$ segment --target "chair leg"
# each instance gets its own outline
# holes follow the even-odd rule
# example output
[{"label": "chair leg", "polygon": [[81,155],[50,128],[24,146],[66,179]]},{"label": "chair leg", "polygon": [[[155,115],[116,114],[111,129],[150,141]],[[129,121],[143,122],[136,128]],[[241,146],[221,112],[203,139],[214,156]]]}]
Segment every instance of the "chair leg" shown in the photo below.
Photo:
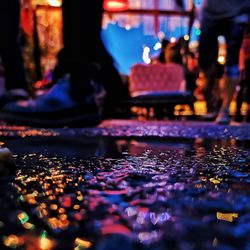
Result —
[{"label": "chair leg", "polygon": [[155,117],[160,120],[163,120],[165,116],[164,108],[162,107],[155,107],[154,109]]},{"label": "chair leg", "polygon": [[195,113],[194,103],[193,102],[188,104],[190,108],[194,115]]},{"label": "chair leg", "polygon": [[175,105],[168,105],[166,109],[167,109],[167,114],[169,118],[170,119],[174,119],[175,115],[174,116],[174,111]]}]

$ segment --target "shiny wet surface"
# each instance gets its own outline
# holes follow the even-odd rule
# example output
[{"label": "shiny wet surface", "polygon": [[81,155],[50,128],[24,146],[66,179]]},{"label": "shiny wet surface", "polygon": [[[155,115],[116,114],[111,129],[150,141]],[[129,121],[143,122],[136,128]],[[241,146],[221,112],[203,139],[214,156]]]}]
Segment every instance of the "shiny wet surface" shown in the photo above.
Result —
[{"label": "shiny wet surface", "polygon": [[17,176],[0,181],[0,249],[77,249],[120,250],[147,249],[159,250],[172,249],[250,249],[250,141],[238,141],[234,139],[220,140],[203,139],[157,138],[115,136],[71,136],[61,134],[46,135],[42,134],[31,136],[8,136],[0,139],[14,152],[18,167]]}]

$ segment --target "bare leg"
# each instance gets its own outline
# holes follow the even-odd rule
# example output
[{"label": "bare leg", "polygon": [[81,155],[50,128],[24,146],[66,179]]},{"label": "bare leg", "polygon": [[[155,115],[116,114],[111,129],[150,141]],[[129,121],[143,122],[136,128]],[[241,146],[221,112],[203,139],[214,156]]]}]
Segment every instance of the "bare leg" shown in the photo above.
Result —
[{"label": "bare leg", "polygon": [[230,105],[233,98],[234,93],[238,82],[238,78],[226,77],[225,75],[222,85],[222,97],[223,103],[222,101],[222,106],[218,115],[216,119],[216,122],[219,124],[228,124],[230,123],[229,110]]},{"label": "bare leg", "polygon": [[225,77],[223,86],[222,87],[222,99],[223,97],[222,109],[229,109],[236,87],[239,81],[238,78],[226,77]]}]

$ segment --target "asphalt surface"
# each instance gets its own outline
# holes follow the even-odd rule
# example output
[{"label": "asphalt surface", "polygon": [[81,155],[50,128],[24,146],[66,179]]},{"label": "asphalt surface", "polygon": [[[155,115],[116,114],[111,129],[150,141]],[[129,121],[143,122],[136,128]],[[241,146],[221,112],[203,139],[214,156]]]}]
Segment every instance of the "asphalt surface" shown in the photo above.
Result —
[{"label": "asphalt surface", "polygon": [[185,122],[148,122],[126,121],[106,121],[97,128],[77,129],[39,129],[1,125],[0,130],[0,139],[2,146],[6,146],[13,152],[17,167],[15,176],[0,179],[0,249],[64,249],[123,250],[207,249],[250,249],[250,125],[219,126],[209,123]]}]

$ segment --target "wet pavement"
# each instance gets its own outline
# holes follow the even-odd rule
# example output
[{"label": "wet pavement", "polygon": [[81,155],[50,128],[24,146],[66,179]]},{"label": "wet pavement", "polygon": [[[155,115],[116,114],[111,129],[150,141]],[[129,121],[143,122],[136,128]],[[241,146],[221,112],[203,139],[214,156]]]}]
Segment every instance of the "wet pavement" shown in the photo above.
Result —
[{"label": "wet pavement", "polygon": [[209,123],[131,122],[103,122],[102,127],[91,129],[71,129],[51,130],[1,126],[0,131],[0,141],[14,152],[18,170],[15,177],[0,180],[0,249],[64,249],[123,250],[208,249],[239,249],[250,250],[250,126],[217,126]]},{"label": "wet pavement", "polygon": [[29,129],[29,128],[13,126],[11,127],[0,124],[0,136],[9,137],[33,137],[38,136],[49,137],[63,135],[61,136],[80,137],[84,136],[91,137],[104,136],[117,137],[145,137],[168,138],[181,138],[192,139],[199,138],[222,139],[250,140],[250,124],[248,123],[240,125],[236,123],[224,126],[219,126],[214,123],[209,122],[173,121],[151,121],[143,122],[145,121],[117,120],[113,120],[109,121],[105,121],[99,126],[95,128],[61,129]]}]

